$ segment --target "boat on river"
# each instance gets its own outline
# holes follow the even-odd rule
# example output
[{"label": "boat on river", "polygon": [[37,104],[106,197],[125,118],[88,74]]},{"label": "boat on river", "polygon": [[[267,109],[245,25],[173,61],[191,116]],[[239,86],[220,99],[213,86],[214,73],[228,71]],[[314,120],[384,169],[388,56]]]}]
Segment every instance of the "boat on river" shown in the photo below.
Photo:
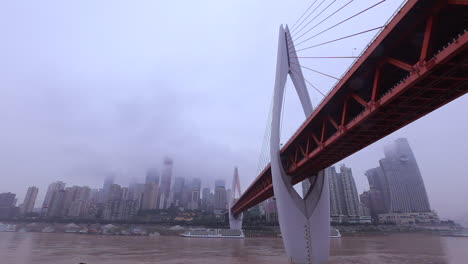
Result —
[{"label": "boat on river", "polygon": [[245,236],[242,230],[222,229],[192,229],[187,232],[180,235],[184,237],[206,238],[234,238],[241,239],[245,238]]}]

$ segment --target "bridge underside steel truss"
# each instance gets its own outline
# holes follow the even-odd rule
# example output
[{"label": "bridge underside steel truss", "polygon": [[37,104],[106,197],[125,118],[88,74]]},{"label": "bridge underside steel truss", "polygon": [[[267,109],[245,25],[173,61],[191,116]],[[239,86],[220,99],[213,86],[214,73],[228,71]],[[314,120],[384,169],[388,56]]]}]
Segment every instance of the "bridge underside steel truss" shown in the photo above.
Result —
[{"label": "bridge underside steel truss", "polygon": [[[461,96],[468,92],[468,31],[468,1],[432,0],[409,0],[361,56],[281,150],[282,163],[293,184],[298,183],[397,130]],[[244,193],[232,208],[232,212],[236,215],[274,195],[272,182],[270,165],[268,165]]]}]

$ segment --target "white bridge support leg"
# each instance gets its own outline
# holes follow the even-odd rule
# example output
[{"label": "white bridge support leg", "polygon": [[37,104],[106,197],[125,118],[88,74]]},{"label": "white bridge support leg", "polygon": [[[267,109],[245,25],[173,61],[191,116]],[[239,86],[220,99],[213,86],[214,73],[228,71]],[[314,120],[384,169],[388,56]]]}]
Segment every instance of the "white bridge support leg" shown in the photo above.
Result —
[{"label": "white bridge support leg", "polygon": [[309,263],[317,264],[324,263],[328,260],[329,250],[329,194],[328,181],[323,171],[308,178],[311,183],[311,188],[303,199],[296,191],[291,184],[291,177],[285,173],[280,157],[280,128],[282,105],[286,80],[289,73],[293,82],[307,118],[312,112],[312,106],[297,58],[288,28],[280,26],[276,76],[274,92],[270,145],[271,167],[274,192],[278,211],[279,222],[285,248],[291,263]]},{"label": "white bridge support leg", "polygon": [[242,212],[236,219],[231,211],[232,206],[237,200],[241,195],[239,176],[237,166],[234,171],[232,186],[231,191],[231,197],[228,197],[229,205],[229,221],[230,229],[239,230],[241,230],[242,226],[242,222],[243,216]]}]

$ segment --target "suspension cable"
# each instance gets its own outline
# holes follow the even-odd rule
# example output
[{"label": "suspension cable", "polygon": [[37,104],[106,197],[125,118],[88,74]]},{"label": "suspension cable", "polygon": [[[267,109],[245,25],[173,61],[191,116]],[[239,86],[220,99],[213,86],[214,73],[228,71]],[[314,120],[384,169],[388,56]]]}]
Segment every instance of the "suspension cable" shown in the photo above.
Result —
[{"label": "suspension cable", "polygon": [[311,23],[319,16],[325,11],[334,3],[338,0],[334,0],[327,6],[311,20],[307,23],[298,31],[294,33],[292,37],[293,37],[303,30],[306,27]]},{"label": "suspension cable", "polygon": [[304,35],[306,34],[324,22],[337,13],[343,9],[352,2],[355,0],[350,0],[350,1],[346,3],[346,4],[342,6],[334,12],[321,21],[311,28],[304,33],[300,36],[295,39],[294,41],[298,40],[300,38]]},{"label": "suspension cable", "polygon": [[[334,25],[312,36],[304,40],[297,44],[295,45],[297,46],[305,42],[318,36],[339,25],[342,24],[347,21],[362,14],[367,11],[381,4],[387,0],[383,0],[379,2],[357,13],[349,17]],[[297,37],[296,41],[298,39]]]},{"label": "suspension cable", "polygon": [[382,26],[378,27],[363,31],[353,34],[347,36],[332,40],[318,44],[304,48],[295,51],[297,52],[305,50],[316,47],[320,46],[334,42],[348,38],[363,34],[369,32],[377,30],[385,27],[386,26]]},{"label": "suspension cable", "polygon": [[[325,97],[325,94],[323,93],[314,85],[303,76],[302,76],[304,80],[305,81],[324,97]],[[291,70],[292,70],[298,74],[300,74],[297,70],[292,67],[291,66]]]},{"label": "suspension cable", "polygon": [[294,64],[303,68],[319,74],[332,78],[337,80],[341,80],[340,79],[325,73],[318,71],[302,65],[294,63],[295,62],[291,62],[291,64]]},{"label": "suspension cable", "polygon": [[300,17],[293,25],[291,28],[292,31],[296,25],[303,17],[312,7],[315,3],[316,2],[318,1],[316,0],[307,8],[307,9]]},{"label": "suspension cable", "polygon": [[314,8],[312,12],[307,15],[297,27],[293,30],[290,32],[292,33],[304,23],[320,6],[325,0],[322,0],[318,6]]}]

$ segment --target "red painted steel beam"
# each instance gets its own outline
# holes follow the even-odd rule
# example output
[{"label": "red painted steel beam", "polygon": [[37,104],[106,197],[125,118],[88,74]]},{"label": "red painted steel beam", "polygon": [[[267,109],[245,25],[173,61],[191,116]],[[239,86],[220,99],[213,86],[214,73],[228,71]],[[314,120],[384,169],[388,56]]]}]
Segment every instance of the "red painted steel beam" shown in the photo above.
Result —
[{"label": "red painted steel beam", "polygon": [[[382,107],[386,107],[399,97],[402,94],[413,87],[417,83],[428,78],[428,76],[436,67],[441,65],[457,54],[465,50],[468,45],[468,32],[465,32],[460,38],[438,54],[427,64],[421,66],[415,65],[416,70],[411,73],[407,79],[397,86],[389,93],[384,96],[380,99],[380,106],[374,109],[367,109],[360,115],[346,125],[346,129],[348,132],[356,129],[371,117],[376,115]],[[345,134],[336,133],[325,141],[322,149],[317,149],[311,152],[306,159],[301,160],[297,164],[293,164],[286,172],[290,175],[300,175],[303,171],[307,164],[320,157],[320,155],[324,150],[334,145],[339,139],[347,135]],[[294,182],[299,182],[305,178],[305,176],[300,176],[294,179]],[[397,129],[393,129],[393,130],[379,138],[372,139],[369,143],[370,144]],[[347,154],[346,156],[350,155],[359,150],[363,147],[355,148],[355,150],[351,153]],[[408,123],[401,120],[402,124],[397,127],[400,128]],[[442,98],[432,98],[436,101],[440,101]],[[328,164],[329,165],[333,165],[334,163]]]},{"label": "red painted steel beam", "polygon": [[453,5],[468,5],[468,1],[466,0],[448,0],[448,4]]},{"label": "red painted steel beam", "polygon": [[408,71],[413,71],[413,67],[410,65],[406,63],[396,59],[389,57],[385,59],[385,63],[386,62],[404,70],[410,72]]},{"label": "red painted steel beam", "polygon": [[[467,45],[468,41],[468,36],[466,32],[431,59],[427,60],[429,52],[425,45],[430,48],[431,41],[423,40],[416,57],[424,57],[422,64],[420,60],[413,65],[397,60],[390,60],[395,66],[406,69],[410,76],[398,84],[391,91],[384,90],[384,94],[379,98],[382,84],[388,82],[388,78],[382,81],[383,68],[377,74],[378,65],[388,58],[390,52],[369,67],[369,62],[379,59],[372,55],[406,16],[411,17],[419,16],[416,21],[427,21],[428,17],[434,14],[434,9],[441,7],[436,2],[421,0],[409,0],[381,33],[333,89],[330,93],[281,150],[283,160],[289,162],[285,164],[285,168],[292,177],[292,183],[296,183],[313,174],[333,164],[383,137],[462,95],[468,91],[467,83],[462,70],[468,59]],[[268,165],[261,173],[232,208],[234,214],[238,214],[272,196],[273,192],[270,167]],[[358,71],[361,67],[375,69],[373,83],[369,90],[369,94],[365,94],[365,90],[360,91],[358,95],[345,90],[353,80],[361,78],[369,78],[369,75],[362,75],[363,71]],[[341,116],[341,121],[337,132],[330,136],[323,133],[324,125],[329,116]],[[351,116],[356,114],[356,110],[349,102],[351,97],[364,106],[364,110],[359,116]],[[404,54],[406,47],[402,48],[403,42],[399,41],[388,44],[385,46]],[[397,32],[399,36],[402,28],[409,30],[421,30],[410,24],[403,24]],[[298,150],[304,155],[303,146],[307,146],[304,157],[298,158],[296,163],[293,159]],[[422,33],[425,39],[436,31],[427,34],[427,23]],[[448,17],[454,21],[464,21],[453,17]],[[321,141],[313,131],[320,133]],[[412,15],[408,15],[416,6],[416,10]],[[366,102],[363,98],[370,98],[370,103]],[[404,60],[404,56],[395,56]],[[437,34],[434,39],[441,39]],[[371,106],[365,108],[365,103]],[[406,35],[416,34],[407,32]],[[425,52],[427,56],[420,56]],[[400,80],[391,80],[396,83]]]}]

